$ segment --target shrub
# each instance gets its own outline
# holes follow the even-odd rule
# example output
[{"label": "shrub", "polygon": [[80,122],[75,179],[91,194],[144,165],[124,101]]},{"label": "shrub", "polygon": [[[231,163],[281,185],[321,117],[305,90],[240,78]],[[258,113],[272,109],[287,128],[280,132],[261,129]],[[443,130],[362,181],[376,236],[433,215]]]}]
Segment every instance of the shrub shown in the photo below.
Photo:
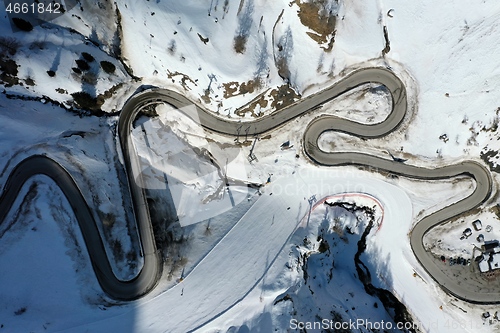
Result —
[{"label": "shrub", "polygon": [[112,242],[112,246],[114,257],[115,255],[115,260],[121,261],[123,260],[125,256],[121,242],[117,239],[114,239]]},{"label": "shrub", "polygon": [[112,63],[108,61],[101,61],[100,63],[101,67],[106,73],[111,74],[115,72],[116,68],[116,66]]},{"label": "shrub", "polygon": [[175,40],[171,40],[169,45],[168,50],[171,55],[174,55],[176,51],[176,42]]},{"label": "shrub", "polygon": [[2,54],[5,53],[9,53],[10,55],[14,55],[17,51],[20,46],[20,42],[18,42],[15,38],[9,37],[0,37],[0,51]]},{"label": "shrub", "polygon": [[88,63],[85,60],[79,59],[75,61],[77,62],[76,63],[79,69],[85,71],[90,69],[90,67]]},{"label": "shrub", "polygon": [[5,59],[0,58],[0,73],[1,73],[5,75],[17,76],[18,74],[18,67],[19,67],[15,61],[11,59]]},{"label": "shrub", "polygon": [[51,70],[47,71],[47,73],[50,77],[54,77],[56,75],[55,71]]},{"label": "shrub", "polygon": [[74,67],[72,68],[73,72],[75,72],[77,74],[81,74],[82,73],[80,69],[76,67]]},{"label": "shrub", "polygon": [[93,97],[88,93],[83,91],[81,92],[72,93],[71,95],[79,107],[83,109],[90,109],[90,110],[99,108],[97,101],[97,98]]},{"label": "shrub", "polygon": [[247,38],[246,36],[242,36],[238,35],[239,36],[235,36],[234,41],[234,48],[235,52],[242,54],[244,53],[246,48]]},{"label": "shrub", "polygon": [[32,30],[33,30],[33,25],[29,22],[23,19],[19,18],[15,17],[17,18],[12,18],[12,20],[16,27],[18,27],[20,30],[28,32]]},{"label": "shrub", "polygon": [[82,57],[88,62],[93,62],[95,59],[92,55],[86,52],[82,52]]},{"label": "shrub", "polygon": [[27,308],[25,307],[21,307],[21,308],[15,311],[14,313],[17,317],[18,316],[26,312]]},{"label": "shrub", "polygon": [[28,77],[24,80],[26,84],[30,86],[34,86],[35,85],[35,81],[30,77]]},{"label": "shrub", "polygon": [[254,2],[253,0],[248,0],[250,1],[245,1],[245,7],[242,6],[243,2],[240,5],[237,16],[238,16],[238,26],[234,40],[234,50],[238,53],[243,54],[246,48],[246,44],[251,31],[251,28],[253,24]]}]

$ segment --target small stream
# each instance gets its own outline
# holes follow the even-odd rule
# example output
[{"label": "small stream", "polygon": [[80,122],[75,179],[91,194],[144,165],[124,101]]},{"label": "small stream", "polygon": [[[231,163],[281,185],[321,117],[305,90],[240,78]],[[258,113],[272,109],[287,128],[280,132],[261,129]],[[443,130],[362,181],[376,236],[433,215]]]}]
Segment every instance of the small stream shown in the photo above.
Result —
[{"label": "small stream", "polygon": [[[414,328],[412,317],[403,303],[402,303],[388,290],[376,287],[372,284],[371,273],[365,264],[361,261],[360,257],[366,249],[366,239],[370,232],[373,226],[375,218],[374,215],[374,210],[368,207],[359,207],[354,205],[343,203],[335,203],[352,213],[362,210],[369,218],[369,222],[357,244],[357,251],[354,257],[355,266],[359,279],[363,283],[365,291],[370,295],[375,296],[380,300],[386,310],[392,317],[396,323],[402,323],[403,327],[411,326],[408,324],[411,323]],[[409,329],[409,332],[418,332],[414,329]]]}]

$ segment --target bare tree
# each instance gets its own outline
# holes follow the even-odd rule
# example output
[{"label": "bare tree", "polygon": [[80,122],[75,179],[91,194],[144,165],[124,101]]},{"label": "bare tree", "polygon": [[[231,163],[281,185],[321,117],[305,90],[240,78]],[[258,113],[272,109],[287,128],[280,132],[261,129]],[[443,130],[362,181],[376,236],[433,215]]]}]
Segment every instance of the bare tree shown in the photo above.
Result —
[{"label": "bare tree", "polygon": [[275,57],[275,61],[279,76],[288,83],[290,83],[291,75],[290,69],[289,67],[291,58],[293,54],[293,37],[291,29],[289,25],[287,29],[278,41],[277,46],[278,51]]},{"label": "bare tree", "polygon": [[268,63],[269,54],[267,46],[267,38],[264,34],[264,37],[261,48],[256,52],[258,52],[257,56],[258,60],[257,63],[257,68],[255,74],[256,79],[260,79],[261,76],[265,73],[267,73],[269,68]]}]

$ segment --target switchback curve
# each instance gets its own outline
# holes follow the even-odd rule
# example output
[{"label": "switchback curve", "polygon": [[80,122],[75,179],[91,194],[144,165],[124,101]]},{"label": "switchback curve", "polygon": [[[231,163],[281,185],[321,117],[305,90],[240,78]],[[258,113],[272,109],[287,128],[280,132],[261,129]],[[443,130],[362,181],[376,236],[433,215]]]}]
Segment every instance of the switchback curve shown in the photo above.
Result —
[{"label": "switchback curve", "polygon": [[130,136],[133,121],[143,106],[151,103],[164,102],[172,105],[210,130],[227,135],[239,136],[242,125],[247,127],[250,134],[262,134],[284,124],[292,119],[311,111],[340,95],[362,84],[373,82],[384,85],[392,95],[392,111],[385,120],[377,124],[367,125],[331,116],[322,116],[313,120],[307,127],[304,134],[304,151],[311,160],[318,164],[327,166],[354,165],[370,166],[407,177],[431,180],[444,179],[460,175],[468,176],[476,180],[476,188],[471,195],[424,218],[416,224],[411,234],[410,242],[417,259],[428,272],[441,286],[452,294],[467,301],[483,303],[495,303],[500,301],[500,294],[471,294],[452,281],[436,267],[423,245],[423,237],[431,228],[480,205],[490,196],[492,184],[491,174],[481,165],[471,161],[434,169],[428,169],[399,163],[362,153],[327,153],[318,147],[318,137],[328,130],[338,131],[365,138],[383,137],[393,131],[402,123],[408,108],[407,94],[404,85],[394,73],[384,68],[365,68],[349,74],[330,87],[272,114],[250,122],[242,123],[221,118],[203,108],[177,92],[163,89],[151,89],[135,95],[128,100],[121,113],[118,123],[118,131],[128,177],[134,212],[144,256],[144,265],[136,277],[129,281],[121,281],[113,274],[92,214],[77,185],[68,172],[56,162],[47,157],[39,155],[27,158],[16,166],[9,176],[0,199],[0,223],[4,222],[6,216],[25,181],[37,174],[47,174],[61,187],[76,214],[98,281],[105,292],[113,298],[125,300],[135,299],[149,292],[156,286],[162,270],[161,258],[156,248],[144,191],[140,177],[134,178],[139,168],[139,161],[134,151]]}]

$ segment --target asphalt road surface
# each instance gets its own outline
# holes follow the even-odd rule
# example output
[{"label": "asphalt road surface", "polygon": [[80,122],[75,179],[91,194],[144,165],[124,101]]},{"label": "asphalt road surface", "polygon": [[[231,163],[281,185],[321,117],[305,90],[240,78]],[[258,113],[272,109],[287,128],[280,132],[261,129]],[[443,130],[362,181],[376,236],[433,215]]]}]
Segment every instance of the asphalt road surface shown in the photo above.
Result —
[{"label": "asphalt road surface", "polygon": [[433,258],[423,247],[423,237],[431,228],[479,206],[489,198],[493,181],[488,170],[480,164],[472,161],[431,169],[408,165],[362,153],[327,153],[318,147],[318,137],[326,131],[337,131],[368,139],[385,136],[395,130],[402,122],[407,112],[408,104],[405,86],[392,71],[382,68],[364,68],[344,77],[332,86],[279,111],[250,122],[237,122],[221,118],[194,103],[179,93],[162,89],[149,89],[130,98],[122,110],[118,124],[119,136],[129,182],[129,187],[145,263],[136,277],[128,281],[119,280],[113,273],[93,216],[76,183],[68,172],[49,157],[38,155],[27,158],[17,165],[10,174],[0,199],[0,223],[5,223],[5,219],[23,184],[32,176],[38,174],[47,175],[55,181],[68,199],[78,220],[96,276],[102,288],[110,297],[123,300],[133,300],[146,294],[155,287],[162,273],[161,257],[156,247],[141,177],[135,178],[139,170],[139,161],[134,151],[130,135],[133,120],[144,106],[161,102],[171,104],[209,130],[227,135],[236,136],[246,133],[253,135],[261,134],[272,130],[303,114],[313,111],[323,104],[360,85],[367,83],[377,83],[385,86],[392,95],[392,110],[388,117],[380,123],[367,125],[332,116],[319,116],[309,123],[304,133],[304,151],[311,160],[320,165],[331,166],[351,165],[368,166],[406,177],[429,180],[445,179],[461,175],[473,178],[476,183],[475,191],[465,198],[427,216],[418,222],[412,231],[410,239],[412,249],[418,260],[439,285],[453,295],[467,301],[479,303],[500,303],[500,293],[472,293],[449,278],[437,267]]}]

